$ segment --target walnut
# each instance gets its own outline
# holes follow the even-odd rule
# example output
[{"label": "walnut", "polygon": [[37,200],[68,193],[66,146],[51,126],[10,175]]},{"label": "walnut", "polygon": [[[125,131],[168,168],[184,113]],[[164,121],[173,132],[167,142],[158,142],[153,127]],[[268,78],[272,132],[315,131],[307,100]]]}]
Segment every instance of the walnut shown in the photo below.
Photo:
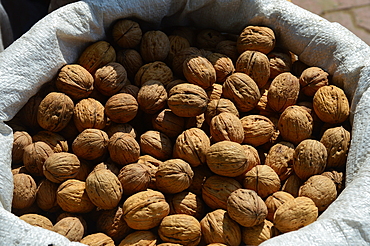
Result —
[{"label": "walnut", "polygon": [[175,86],[179,84],[187,83],[187,81],[182,79],[176,79],[172,81],[166,85],[166,91],[168,92]]},{"label": "walnut", "polygon": [[208,206],[212,209],[216,209],[221,208],[227,210],[227,200],[230,194],[234,191],[238,189],[242,188],[242,186],[239,182],[232,178],[214,175],[208,178],[207,178],[203,185],[202,190],[202,197],[207,206]]},{"label": "walnut", "polygon": [[303,182],[297,175],[293,173],[293,174],[288,177],[282,187],[282,191],[284,191],[292,195],[294,196],[292,197],[297,197],[298,195],[299,189]]},{"label": "walnut", "polygon": [[133,48],[139,45],[142,38],[142,31],[138,23],[134,21],[126,19],[120,19],[113,24],[112,29],[112,35],[114,42],[123,48]]},{"label": "walnut", "polygon": [[141,56],[139,52],[134,49],[126,49],[122,50],[118,50],[117,55],[117,62],[123,65],[127,73],[127,77],[131,79],[130,80],[134,78],[139,69],[143,66],[143,61]]},{"label": "walnut", "polygon": [[30,134],[25,131],[16,131],[13,133],[13,137],[12,156],[12,163],[14,164],[18,164],[22,162],[23,160],[24,148],[31,144],[32,144],[32,138],[30,135]]},{"label": "walnut", "polygon": [[312,199],[317,207],[319,212],[324,211],[337,197],[337,193],[336,186],[333,180],[329,178],[322,175],[313,175],[300,187],[298,195],[301,197],[308,197]]},{"label": "walnut", "polygon": [[[111,159],[110,157],[106,162],[102,162],[98,164],[94,167],[92,171],[95,171],[99,169],[106,169],[112,172],[113,173],[114,173],[117,177],[120,171],[120,167],[114,163]],[[83,161],[80,162],[83,163]],[[90,174],[89,172],[88,174]],[[87,176],[86,177],[87,179]]]},{"label": "walnut", "polygon": [[156,61],[149,63],[145,64],[142,66],[140,68],[137,72],[134,79],[136,85],[140,87],[146,82],[151,80],[155,80],[159,81],[165,86],[166,86],[171,82],[173,81],[173,75],[172,71],[164,62],[160,61]]},{"label": "walnut", "polygon": [[227,56],[223,54],[217,53],[212,53],[206,57],[212,64],[213,65],[216,72],[216,82],[218,83],[222,83],[226,80],[227,76],[231,75],[235,70],[233,63],[233,61]]},{"label": "walnut", "polygon": [[108,149],[111,159],[115,162],[120,165],[123,165],[136,162],[138,159],[140,155],[140,148],[139,144],[135,139],[133,136],[128,133],[116,132],[109,140],[108,145]]},{"label": "walnut", "polygon": [[293,160],[293,156],[295,148],[295,147],[292,143],[286,142],[283,141],[276,144],[271,147],[266,157],[265,161],[265,165],[269,166],[277,173],[281,181],[287,179],[292,170]]},{"label": "walnut", "polygon": [[124,166],[120,171],[118,177],[118,178],[122,185],[123,190],[123,194],[129,196],[140,191],[144,191],[145,190],[149,187],[151,180],[151,175],[152,175],[150,167],[148,165],[137,163],[132,163],[134,164],[129,164]]},{"label": "walnut", "polygon": [[25,209],[31,207],[34,202],[35,202],[36,198],[37,186],[32,176],[24,173],[21,173],[13,175],[13,181],[14,187],[13,194],[12,207],[16,209]]},{"label": "walnut", "polygon": [[40,141],[44,142],[50,146],[55,153],[64,152],[68,152],[69,147],[68,146],[67,140],[64,137],[57,133],[48,131],[40,131],[32,137],[33,142],[37,142]]},{"label": "walnut", "polygon": [[267,102],[270,107],[276,112],[281,113],[289,106],[295,105],[298,98],[300,87],[298,78],[293,75],[289,72],[284,72],[275,77],[272,82],[268,90],[267,98]]},{"label": "walnut", "polygon": [[223,91],[222,93],[224,97],[229,99],[234,102],[239,111],[243,112],[247,112],[253,109],[257,104],[261,96],[257,85],[247,74],[237,72],[227,77],[226,81],[223,85]]},{"label": "walnut", "polygon": [[246,170],[248,171],[254,167],[261,164],[261,161],[257,149],[250,145],[244,144],[246,145],[242,145],[243,148],[246,154],[248,163],[249,163],[249,168]]},{"label": "walnut", "polygon": [[176,137],[183,132],[185,124],[185,121],[183,117],[180,117],[175,114],[169,109],[163,109],[162,111],[155,115],[152,119],[152,121],[153,129],[162,132],[166,135],[171,138],[175,138]]},{"label": "walnut", "polygon": [[69,216],[59,220],[53,227],[53,231],[62,235],[69,239],[70,241],[74,241],[79,242],[83,237],[86,233],[87,229],[86,221],[80,216]]},{"label": "walnut", "polygon": [[123,193],[122,186],[117,176],[107,169],[98,169],[100,170],[95,170],[89,174],[89,175],[86,179],[86,191],[92,203],[96,206],[101,209],[107,210],[112,209],[116,207],[120,201]]},{"label": "walnut", "polygon": [[204,89],[206,89],[212,86],[216,81],[216,71],[212,64],[207,58],[200,56],[190,56],[184,61],[183,66],[183,73],[188,82],[199,86],[203,88]]},{"label": "walnut", "polygon": [[257,165],[245,174],[243,182],[243,188],[250,189],[256,191],[260,197],[265,198],[272,194],[280,189],[280,179],[276,172],[270,167],[266,165]]},{"label": "walnut", "polygon": [[236,62],[235,68],[236,72],[244,73],[248,75],[255,82],[259,88],[263,88],[267,83],[270,76],[270,66],[268,57],[263,53],[261,52],[248,50],[243,52],[238,58]]},{"label": "walnut", "polygon": [[53,154],[54,154],[54,152],[51,147],[47,144],[39,141],[31,144],[24,148],[23,161],[25,167],[30,173],[31,174],[38,176],[43,176],[43,166],[46,159]]},{"label": "walnut", "polygon": [[88,235],[81,239],[80,243],[85,244],[91,246],[102,246],[100,245],[109,246],[115,246],[115,244],[112,238],[103,233],[99,232],[100,233],[96,233]]},{"label": "walnut", "polygon": [[74,154],[80,158],[88,160],[92,160],[96,159],[105,155],[107,151],[108,140],[108,135],[104,131],[97,129],[85,129],[75,139],[72,144],[72,149]]},{"label": "walnut", "polygon": [[199,196],[203,195],[202,194],[202,188],[204,184],[208,177],[212,176],[213,174],[206,165],[202,165],[197,167],[192,167],[192,169],[194,173],[193,180],[191,184],[187,190]]},{"label": "walnut", "polygon": [[265,203],[267,207],[268,211],[267,217],[266,217],[269,221],[273,221],[274,215],[278,207],[279,207],[286,202],[294,199],[294,195],[293,197],[290,193],[282,191],[278,191],[276,192],[275,192],[266,198]]},{"label": "walnut", "polygon": [[168,55],[166,59],[166,63],[168,64],[172,64],[173,60],[173,59],[177,53],[186,48],[188,48],[190,47],[190,43],[189,42],[186,38],[178,35],[171,35],[169,36],[168,36],[170,43],[170,49]]},{"label": "walnut", "polygon": [[324,145],[327,150],[328,155],[327,162],[327,168],[343,168],[345,165],[349,148],[350,142],[350,132],[340,126],[341,127],[336,127],[327,129],[322,136],[320,142]]},{"label": "walnut", "polygon": [[322,173],[325,169],[327,161],[327,151],[324,145],[320,142],[316,140],[312,139],[306,139],[299,143],[295,150],[293,157],[293,168],[295,173],[299,178],[303,180],[307,180],[311,176]]},{"label": "walnut", "polygon": [[165,242],[176,243],[186,246],[194,246],[198,245],[201,239],[201,229],[200,224],[197,219],[192,216],[184,214],[175,214],[173,215],[169,215],[163,218],[159,226],[158,230],[158,234],[161,239]]},{"label": "walnut", "polygon": [[335,124],[342,123],[348,118],[349,114],[349,103],[347,98],[343,90],[333,85],[327,85],[329,86],[324,86],[317,90],[314,96],[313,101],[313,107],[315,112],[320,119],[324,122]]},{"label": "walnut", "polygon": [[300,106],[293,105],[286,108],[280,116],[277,127],[280,132],[280,134],[284,140],[292,143],[296,145],[305,139],[310,138],[313,130],[313,119],[311,115],[305,109]]},{"label": "walnut", "polygon": [[220,84],[216,84],[216,83],[211,86],[211,87],[206,90],[207,96],[208,94],[209,101],[215,100],[219,101],[221,99],[222,95],[223,86]]},{"label": "walnut", "polygon": [[242,143],[244,139],[244,132],[242,124],[239,118],[233,114],[228,112],[224,112],[219,114],[212,118],[210,125],[210,133],[212,137],[212,140],[216,142],[227,140],[227,141],[231,141],[239,143]]},{"label": "walnut", "polygon": [[292,60],[291,56],[289,52],[284,50],[277,50],[269,53],[267,55],[270,65],[270,78],[273,79],[280,74],[286,72],[290,72],[292,67]]},{"label": "walnut", "polygon": [[241,53],[247,50],[254,50],[259,51],[265,54],[267,54],[273,50],[275,46],[276,38],[275,40],[275,35],[273,30],[267,27],[259,26],[248,26],[243,29],[237,40],[237,44],[236,44],[238,52]]},{"label": "walnut", "polygon": [[299,78],[299,81],[301,86],[301,90],[305,95],[310,96],[314,96],[317,90],[323,86],[328,86],[329,84],[328,78],[329,74],[320,68],[318,67],[309,67],[303,71]]},{"label": "walnut", "polygon": [[[39,131],[40,127],[40,126],[37,120],[37,114],[39,106],[41,102],[44,98],[37,94],[36,95],[31,97],[27,102],[21,109],[18,114],[22,124],[23,126],[23,124],[31,130],[34,131]],[[16,120],[18,118],[13,118],[12,121]],[[26,131],[26,129],[22,129],[22,131]]]},{"label": "walnut", "polygon": [[40,227],[46,229],[51,230],[53,229],[53,225],[51,221],[46,217],[38,214],[25,214],[19,217],[19,218],[24,221],[34,226]]},{"label": "walnut", "polygon": [[[223,209],[217,209],[210,212],[206,214],[206,215],[200,222],[201,227],[202,231],[202,236],[206,244],[211,245],[215,245],[216,242],[218,242],[218,245],[222,245],[239,246],[241,242],[241,229],[238,223],[231,219],[227,211]],[[231,237],[227,235],[234,235]]]},{"label": "walnut", "polygon": [[164,32],[157,30],[158,31],[153,30],[145,32],[142,38],[140,46],[140,52],[144,61],[146,62],[163,61],[165,60],[170,50],[170,42],[168,37]]},{"label": "walnut", "polygon": [[61,183],[68,179],[75,178],[80,168],[80,162],[77,156],[71,153],[63,152],[53,154],[45,160],[43,167],[43,172],[46,178],[51,181],[57,183]]},{"label": "walnut", "polygon": [[83,67],[92,74],[94,74],[98,68],[102,67],[107,64],[116,60],[116,52],[114,48],[109,42],[103,41],[98,41],[88,46],[82,53],[78,59],[77,63]]},{"label": "walnut", "polygon": [[169,214],[169,205],[166,201],[164,195],[160,192],[152,190],[146,190],[134,194],[127,198],[123,204],[122,210],[123,208],[124,219],[130,228],[137,230],[148,230],[155,227],[159,225],[162,219]]},{"label": "walnut", "polygon": [[119,63],[115,62],[111,62],[100,68],[95,72],[94,77],[95,78],[94,85],[99,92],[106,96],[111,96],[115,94],[121,90],[124,85],[128,84],[127,73],[125,68]]},{"label": "walnut", "polygon": [[196,40],[197,46],[204,49],[211,50],[215,49],[218,43],[226,39],[225,38],[219,31],[211,29],[203,29],[199,31],[196,36]]},{"label": "walnut", "polygon": [[110,237],[115,241],[119,241],[129,234],[130,230],[131,230],[123,218],[123,215],[122,208],[119,206],[111,210],[107,210],[102,212],[99,216],[97,220],[96,226],[98,230],[104,233]]},{"label": "walnut", "polygon": [[40,207],[42,210],[47,211],[52,211],[50,212],[57,210],[59,207],[57,203],[57,190],[59,186],[59,185],[47,179],[45,179],[41,181],[41,182],[38,186],[36,196],[36,202],[39,208]]},{"label": "walnut", "polygon": [[153,189],[157,189],[156,186],[156,180],[155,175],[158,169],[158,166],[163,162],[149,155],[142,155],[144,156],[140,156],[137,162],[139,164],[143,164],[149,168],[150,178],[150,182],[148,188]]},{"label": "walnut", "polygon": [[313,223],[317,219],[318,215],[318,209],[315,204],[310,198],[306,197],[298,197],[281,205],[276,211],[274,217],[274,222],[273,220],[275,226],[279,231],[283,233],[292,231],[297,230],[309,224]]},{"label": "walnut", "polygon": [[110,139],[112,137],[114,133],[118,132],[129,133],[132,137],[136,138],[137,137],[137,133],[135,129],[131,124],[125,123],[119,123],[111,122],[104,130],[107,134]]},{"label": "walnut", "polygon": [[134,96],[131,95],[126,93],[118,93],[109,98],[105,105],[105,112],[107,116],[108,117],[109,117],[111,121],[118,123],[126,123],[134,119],[137,114],[138,110],[138,103]]},{"label": "walnut", "polygon": [[207,107],[208,101],[208,97],[204,89],[203,90],[200,86],[188,83],[183,83],[185,84],[180,84],[175,86],[169,91],[167,103],[172,112],[178,116],[183,117],[194,117],[204,113]]},{"label": "walnut", "polygon": [[236,41],[230,40],[223,40],[218,43],[215,49],[215,52],[223,54],[227,56],[235,63],[239,55],[237,50],[236,47]]},{"label": "walnut", "polygon": [[185,61],[186,60],[190,57],[195,56],[200,56],[201,54],[199,49],[195,47],[188,47],[176,53],[173,59],[172,64],[172,68],[175,74],[176,74],[179,76],[183,76],[183,65]]},{"label": "walnut", "polygon": [[225,98],[221,98],[218,100],[213,100],[209,102],[205,113],[205,120],[209,125],[213,117],[223,112],[228,112],[232,113],[238,117],[239,117],[239,111],[231,100]]},{"label": "walnut", "polygon": [[201,197],[191,192],[185,191],[178,193],[169,198],[170,212],[170,214],[185,214],[190,215],[198,219],[199,220],[203,218],[205,211],[205,205]]},{"label": "walnut", "polygon": [[243,227],[242,230],[242,241],[247,245],[259,245],[263,242],[277,235],[275,227],[274,229],[274,224],[270,221],[266,219],[260,224],[256,225],[252,227]]},{"label": "walnut", "polygon": [[79,101],[75,106],[73,112],[73,120],[78,131],[81,132],[86,129],[90,128],[97,129],[103,129],[106,124],[106,117],[104,111],[104,106],[98,101],[92,98],[87,98]]},{"label": "walnut", "polygon": [[244,138],[243,143],[249,144],[256,147],[266,143],[270,140],[273,135],[275,131],[275,126],[272,121],[268,118],[264,116],[260,115],[248,115],[241,118],[241,122],[243,126],[244,132]]},{"label": "walnut", "polygon": [[325,176],[329,178],[335,183],[337,191],[338,196],[344,188],[344,177],[342,172],[338,172],[333,170],[334,171],[327,171],[321,174],[321,175]]},{"label": "walnut", "polygon": [[95,206],[91,201],[86,191],[86,186],[85,182],[78,180],[74,179],[70,179],[65,181],[58,187],[57,194],[57,203],[64,211],[72,213],[87,213],[93,210]]},{"label": "walnut", "polygon": [[157,241],[157,237],[153,232],[149,231],[136,231],[132,233],[131,233],[124,238],[120,243],[118,246],[155,246]]},{"label": "walnut", "polygon": [[58,132],[62,130],[66,126],[73,116],[73,112],[74,104],[71,98],[66,95],[66,94],[58,92],[51,92],[42,100],[39,106],[37,113],[37,120],[40,126],[46,130],[53,132]]},{"label": "walnut", "polygon": [[149,130],[141,135],[140,138],[140,148],[142,153],[151,155],[152,156],[160,160],[166,160],[172,157],[172,144],[170,138],[166,135],[165,134],[158,131]]},{"label": "walnut", "polygon": [[154,80],[149,80],[143,84],[138,93],[137,101],[141,110],[148,114],[152,114],[156,113],[161,110],[166,106],[167,102],[167,94],[166,90],[164,86],[160,81]]},{"label": "walnut", "polygon": [[63,66],[58,74],[55,84],[58,90],[70,96],[73,100],[77,100],[88,97],[91,93],[94,87],[94,78],[85,68],[80,65],[76,64],[67,65]]},{"label": "walnut", "polygon": [[196,40],[197,31],[194,27],[184,26],[176,26],[172,32],[171,31],[171,35],[175,35],[180,36],[186,38],[191,46],[192,46],[195,44]]}]

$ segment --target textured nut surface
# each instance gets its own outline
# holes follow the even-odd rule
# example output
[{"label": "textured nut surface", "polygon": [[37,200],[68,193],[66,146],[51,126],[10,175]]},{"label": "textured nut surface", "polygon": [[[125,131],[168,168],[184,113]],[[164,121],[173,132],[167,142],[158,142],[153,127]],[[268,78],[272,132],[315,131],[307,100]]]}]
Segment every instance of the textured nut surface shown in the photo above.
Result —
[{"label": "textured nut surface", "polygon": [[80,161],[76,155],[71,153],[65,152],[61,152],[53,154],[45,160],[43,167],[43,173],[47,179],[53,182],[57,183],[61,183],[68,179],[75,178],[80,169]]},{"label": "textured nut surface", "polygon": [[107,235],[103,233],[99,232],[99,233],[90,234],[81,239],[80,243],[82,243],[91,246],[102,246],[100,245],[109,246],[115,246],[115,244],[112,238],[111,238]]},{"label": "textured nut surface", "polygon": [[23,163],[25,167],[29,173],[38,176],[43,176],[43,166],[46,159],[54,153],[50,146],[44,142],[35,142],[25,147],[23,157]]},{"label": "textured nut surface", "polygon": [[150,155],[160,160],[166,160],[172,157],[172,143],[169,137],[165,134],[161,132],[152,130],[150,130],[143,133],[140,137],[140,147],[141,153]]},{"label": "textured nut surface", "polygon": [[223,40],[218,43],[215,49],[216,52],[219,53],[223,54],[229,57],[234,62],[236,61],[239,55],[237,50],[236,47],[236,41],[232,40]]},{"label": "textured nut surface", "polygon": [[140,148],[139,144],[132,135],[128,134],[130,133],[116,132],[109,140],[108,145],[108,149],[111,159],[118,164],[123,165],[136,162],[138,159],[140,155]]},{"label": "textured nut surface", "polygon": [[268,221],[273,221],[274,215],[278,207],[279,207],[286,202],[294,199],[294,197],[289,193],[282,191],[277,191],[266,198],[265,203],[267,207],[268,211],[268,213],[266,219],[270,220]]},{"label": "textured nut surface", "polygon": [[114,133],[118,132],[129,133],[132,137],[136,138],[137,134],[136,130],[135,129],[131,124],[125,123],[120,123],[110,122],[110,124],[104,128],[104,130],[107,134],[109,138],[113,136]]},{"label": "textured nut surface", "polygon": [[78,242],[82,239],[85,234],[87,229],[86,222],[82,217],[78,216],[69,216],[60,220],[54,225],[53,230],[53,231],[58,233],[64,236],[70,240],[70,241],[74,241]]},{"label": "textured nut surface", "polygon": [[32,141],[35,142],[41,141],[44,142],[50,146],[55,153],[62,152],[68,152],[69,147],[68,146],[67,140],[61,135],[57,133],[48,131],[39,131],[38,133],[33,136],[32,137]]},{"label": "textured nut surface", "polygon": [[53,226],[52,222],[46,217],[38,214],[25,214],[19,217],[19,218],[24,221],[34,226],[37,226],[45,229],[52,230]]},{"label": "textured nut surface", "polygon": [[143,191],[147,189],[152,181],[152,172],[151,168],[147,165],[138,163],[132,163],[134,164],[129,164],[124,166],[120,171],[118,177],[118,178],[122,185],[124,195],[131,195],[140,191]]},{"label": "textured nut surface", "polygon": [[157,30],[158,31],[151,30],[153,31],[149,31],[145,32],[142,38],[140,45],[140,52],[144,61],[147,62],[160,61],[164,61],[166,58],[170,50],[170,42],[168,37],[164,32]]},{"label": "textured nut surface", "polygon": [[212,29],[200,29],[196,36],[196,44],[201,48],[211,50],[215,48],[220,41],[225,40],[225,37],[219,31]]},{"label": "textured nut surface", "polygon": [[276,50],[278,51],[273,51],[268,54],[267,56],[269,60],[270,66],[270,78],[274,79],[276,76],[282,73],[291,71],[292,64],[292,60],[291,56],[288,51],[284,51],[283,49],[282,51]]},{"label": "textured nut surface", "polygon": [[281,180],[285,180],[289,175],[291,172],[292,167],[293,163],[293,156],[295,148],[293,144],[288,142],[279,142],[271,147],[266,157],[265,161],[265,165],[270,166],[278,175]]},{"label": "textured nut surface", "polygon": [[224,112],[219,114],[212,118],[210,125],[210,133],[212,137],[212,140],[216,142],[227,140],[227,141],[231,141],[239,143],[242,143],[244,139],[244,132],[242,124],[239,118],[233,114],[228,112]]},{"label": "textured nut surface", "polygon": [[16,131],[13,133],[13,137],[12,156],[12,163],[14,164],[18,164],[22,162],[23,160],[24,148],[30,144],[32,143],[32,137],[25,131]]},{"label": "textured nut surface", "polygon": [[107,96],[111,96],[115,94],[121,90],[124,85],[128,84],[127,73],[125,68],[119,63],[115,62],[111,62],[100,68],[95,72],[94,77],[94,85],[96,89],[104,95]]},{"label": "textured nut surface", "polygon": [[93,160],[98,158],[104,155],[107,151],[108,140],[108,135],[104,131],[97,129],[85,129],[75,139],[72,144],[72,149],[74,154],[80,158],[88,160]]},{"label": "textured nut surface", "polygon": [[170,49],[168,55],[166,59],[166,63],[168,64],[172,64],[174,56],[179,52],[184,49],[190,47],[190,44],[188,40],[184,37],[177,35],[171,35],[169,36],[168,36],[170,43]]},{"label": "textured nut surface", "polygon": [[185,119],[176,115],[169,109],[163,109],[162,111],[155,115],[152,120],[153,129],[162,132],[168,136],[168,137],[172,138],[176,137],[183,132],[185,124]]},{"label": "textured nut surface", "polygon": [[118,93],[120,94],[116,94],[109,98],[105,105],[105,112],[108,117],[114,122],[119,123],[126,123],[132,120],[137,114],[138,109],[138,105],[137,101],[134,96],[131,95],[126,93]]},{"label": "textured nut surface", "polygon": [[149,231],[135,231],[126,236],[120,243],[118,246],[155,246],[157,241],[157,237],[153,232]]},{"label": "textured nut surface", "polygon": [[156,113],[160,110],[161,110],[166,106],[167,100],[167,92],[164,86],[160,81],[154,80],[149,80],[143,84],[138,93],[138,95],[137,99],[140,109],[144,111],[145,113],[152,114]]},{"label": "textured nut surface", "polygon": [[125,49],[123,50],[118,50],[117,53],[117,59],[116,59],[118,63],[122,64],[125,69],[127,73],[128,78],[133,79],[138,71],[143,65],[143,61],[141,56],[139,52],[134,49]]},{"label": "textured nut surface", "polygon": [[100,102],[95,99],[91,98],[87,98],[79,101],[75,106],[73,112],[73,120],[75,125],[77,129],[81,132],[85,129],[89,128],[98,129],[103,129],[106,124],[106,118],[104,112],[104,106]]},{"label": "textured nut surface", "polygon": [[299,189],[303,182],[294,172],[293,174],[288,177],[284,183],[284,184],[282,187],[282,191],[284,191],[296,197],[298,196]]},{"label": "textured nut surface", "polygon": [[222,95],[223,86],[220,84],[215,84],[217,83],[213,84],[210,88],[209,87],[206,91],[209,98],[209,101],[215,100],[219,101]]},{"label": "textured nut surface", "polygon": [[203,218],[205,210],[205,205],[201,197],[191,192],[187,191],[184,191],[173,195],[169,200],[170,210],[170,214],[185,214],[190,215],[194,217],[199,220]]},{"label": "textured nut surface", "polygon": [[125,19],[121,19],[114,23],[113,27],[112,28],[112,35],[114,42],[118,44],[120,47],[125,48],[132,48],[136,47],[140,43],[142,36],[142,31],[138,23],[134,21]]},{"label": "textured nut surface", "polygon": [[299,82],[301,86],[301,89],[304,94],[308,96],[314,96],[317,90],[323,86],[327,86],[329,83],[328,78],[329,74],[320,68],[318,67],[309,67],[303,71],[299,78]]},{"label": "textured nut surface", "polygon": [[175,74],[180,75],[178,76],[183,76],[183,64],[187,58],[188,59],[191,56],[197,56],[201,55],[200,51],[198,48],[194,47],[188,47],[178,52],[174,57],[172,63],[172,68]]},{"label": "textured nut surface", "polygon": [[163,162],[149,155],[143,155],[141,156],[140,156],[137,162],[139,164],[143,164],[150,168],[149,169],[151,178],[151,180],[149,184],[149,188],[152,189],[156,189],[156,185],[155,182],[156,180],[155,175],[158,169],[158,166]]},{"label": "textured nut surface", "polygon": [[13,182],[14,186],[13,193],[12,207],[18,209],[23,209],[31,207],[34,202],[35,202],[36,198],[37,186],[34,180],[31,175],[26,174],[22,173],[17,174],[13,175]]},{"label": "textured nut surface", "polygon": [[38,186],[36,196],[36,202],[39,208],[40,207],[42,210],[47,211],[51,211],[55,210],[59,207],[57,203],[57,190],[59,186],[58,184],[54,183],[47,179],[45,179],[41,181],[41,182]]},{"label": "textured nut surface", "polygon": [[241,53],[247,50],[254,50],[259,51],[266,54],[273,50],[275,46],[275,41],[276,43],[275,36],[273,30],[267,27],[259,26],[248,26],[243,29],[237,40],[237,44],[236,44],[238,52]]},{"label": "textured nut surface", "polygon": [[123,216],[122,208],[121,206],[117,206],[117,207],[111,210],[107,210],[102,212],[99,217],[98,217],[96,226],[98,230],[104,233],[113,239],[113,240],[118,241],[122,240],[124,237],[128,235],[131,230],[125,221],[122,216]]},{"label": "textured nut surface", "polygon": [[223,112],[228,112],[232,113],[238,117],[239,117],[239,112],[235,105],[231,100],[225,98],[221,98],[218,100],[212,100],[208,103],[207,108],[204,114],[205,114],[205,120],[209,125],[213,117]]},{"label": "textured nut surface", "polygon": [[212,64],[207,58],[200,56],[191,56],[184,61],[183,66],[183,73],[188,82],[199,86],[203,88],[204,89],[206,89],[212,86],[216,81],[216,71]]},{"label": "textured nut surface", "polygon": [[256,147],[257,146],[261,145],[268,142],[271,138],[273,135],[275,131],[275,126],[272,121],[268,118],[264,116],[260,115],[247,115],[249,116],[244,116],[241,120],[243,126],[244,132],[244,138],[243,143],[249,144]]},{"label": "textured nut surface", "polygon": [[212,64],[216,72],[216,82],[218,83],[222,83],[226,80],[227,76],[231,75],[235,70],[234,65],[232,59],[225,55],[220,53],[212,53],[206,57]]},{"label": "textured nut surface", "polygon": [[242,230],[242,241],[247,245],[258,245],[267,240],[275,236],[274,227],[273,229],[274,226],[272,222],[266,219],[262,222],[262,223],[252,227],[243,227]]},{"label": "textured nut surface", "polygon": [[173,75],[172,70],[163,62],[159,61],[155,61],[150,63],[145,64],[142,66],[140,68],[137,72],[134,79],[136,85],[140,87],[146,82],[150,80],[155,80],[160,81],[163,85],[167,86],[169,83],[173,81]]}]

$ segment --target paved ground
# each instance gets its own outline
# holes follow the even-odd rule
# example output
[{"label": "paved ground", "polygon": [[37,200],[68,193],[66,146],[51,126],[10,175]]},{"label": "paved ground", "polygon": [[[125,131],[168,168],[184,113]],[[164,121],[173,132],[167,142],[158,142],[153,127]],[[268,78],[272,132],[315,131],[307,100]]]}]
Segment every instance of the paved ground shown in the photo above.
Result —
[{"label": "paved ground", "polygon": [[330,21],[340,23],[351,31],[368,44],[370,45],[370,0],[292,0],[292,2],[299,6],[319,15]]}]

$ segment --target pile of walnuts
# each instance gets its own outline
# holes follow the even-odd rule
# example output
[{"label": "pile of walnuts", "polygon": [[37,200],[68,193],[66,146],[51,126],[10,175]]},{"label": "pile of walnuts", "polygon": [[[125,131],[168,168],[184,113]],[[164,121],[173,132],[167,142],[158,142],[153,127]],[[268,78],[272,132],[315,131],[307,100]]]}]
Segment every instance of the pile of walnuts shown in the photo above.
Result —
[{"label": "pile of walnuts", "polygon": [[14,130],[13,157],[14,193],[13,212],[26,222],[60,233],[69,239],[89,245],[224,245],[237,246],[241,244],[256,245],[276,235],[296,230],[313,222],[336,198],[344,187],[343,176],[350,140],[349,103],[343,90],[330,83],[330,75],[319,67],[310,67],[300,61],[296,55],[280,47],[272,29],[262,26],[248,26],[238,34],[222,33],[215,30],[178,27],[167,30],[143,30],[137,21],[122,19],[112,24],[109,39],[95,42],[86,47],[75,64],[67,64],[60,69],[56,77],[27,102],[14,119],[8,123]]}]

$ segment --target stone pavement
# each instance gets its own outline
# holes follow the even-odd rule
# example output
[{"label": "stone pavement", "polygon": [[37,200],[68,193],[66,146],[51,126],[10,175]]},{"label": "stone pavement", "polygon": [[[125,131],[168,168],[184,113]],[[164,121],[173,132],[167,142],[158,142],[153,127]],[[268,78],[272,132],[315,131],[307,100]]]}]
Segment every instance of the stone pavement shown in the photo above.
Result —
[{"label": "stone pavement", "polygon": [[319,15],[324,18],[332,22],[337,22],[345,27],[355,34],[370,46],[370,0],[292,0],[292,2],[301,7],[314,13]]}]

